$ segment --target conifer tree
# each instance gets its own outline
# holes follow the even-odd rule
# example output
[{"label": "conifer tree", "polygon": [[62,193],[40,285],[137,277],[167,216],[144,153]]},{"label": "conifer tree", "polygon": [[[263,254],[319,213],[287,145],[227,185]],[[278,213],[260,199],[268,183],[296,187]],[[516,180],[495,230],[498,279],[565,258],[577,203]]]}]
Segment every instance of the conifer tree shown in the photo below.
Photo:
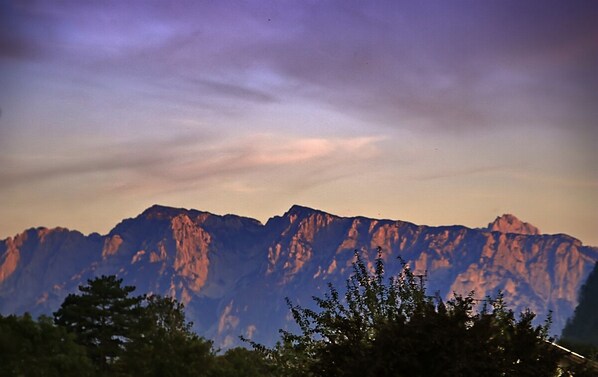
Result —
[{"label": "conifer tree", "polygon": [[86,347],[101,376],[111,374],[113,364],[122,355],[124,348],[124,343],[130,339],[133,326],[140,313],[140,306],[143,296],[129,296],[136,289],[131,286],[122,286],[122,279],[117,279],[114,275],[104,276],[88,280],[87,285],[79,286],[80,294],[69,294],[64,301],[58,311],[54,313],[54,319],[56,324],[65,328],[70,332],[75,334],[78,343]]},{"label": "conifer tree", "polygon": [[562,333],[562,338],[559,342],[567,347],[594,359],[598,361],[598,263],[596,263],[593,270],[580,290],[579,299],[579,303],[575,310],[574,314],[567,323]]}]

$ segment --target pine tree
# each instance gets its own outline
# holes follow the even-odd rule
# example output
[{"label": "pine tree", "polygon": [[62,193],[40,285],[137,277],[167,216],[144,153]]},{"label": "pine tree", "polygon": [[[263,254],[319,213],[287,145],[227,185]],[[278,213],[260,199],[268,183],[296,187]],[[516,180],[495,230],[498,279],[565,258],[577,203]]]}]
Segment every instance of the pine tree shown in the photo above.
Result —
[{"label": "pine tree", "polygon": [[582,287],[579,296],[579,303],[572,318],[568,321],[562,333],[562,338],[560,343],[572,349],[598,361],[598,262]]},{"label": "pine tree", "polygon": [[113,364],[123,354],[124,344],[131,338],[131,330],[141,311],[140,304],[144,296],[129,296],[136,289],[131,286],[122,286],[122,279],[118,279],[114,276],[101,276],[101,277],[89,280],[87,285],[79,286],[80,294],[69,294],[66,298],[58,311],[54,313],[54,320],[56,324],[65,328],[70,332],[75,334],[78,343],[86,347],[101,376],[111,374]]},{"label": "pine tree", "polygon": [[562,339],[570,342],[591,345],[598,347],[598,263],[597,263],[579,292],[579,303],[575,309],[575,312],[563,330]]}]

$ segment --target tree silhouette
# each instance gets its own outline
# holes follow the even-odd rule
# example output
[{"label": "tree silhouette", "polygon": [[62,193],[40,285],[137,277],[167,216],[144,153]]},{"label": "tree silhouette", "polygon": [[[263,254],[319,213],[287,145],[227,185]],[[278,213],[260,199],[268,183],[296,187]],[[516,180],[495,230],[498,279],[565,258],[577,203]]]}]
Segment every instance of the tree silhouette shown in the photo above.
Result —
[{"label": "tree silhouette", "polygon": [[93,376],[94,371],[93,365],[87,356],[85,348],[76,343],[73,335],[67,333],[65,329],[54,325],[51,318],[42,316],[36,321],[28,314],[21,316],[10,315],[6,317],[0,316],[0,376],[7,377],[14,376],[43,377],[80,377]]},{"label": "tree silhouette", "polygon": [[140,377],[148,376],[165,377],[206,376],[213,364],[214,358],[211,342],[200,337],[191,330],[192,323],[186,321],[183,304],[172,298],[153,295],[146,299],[140,315],[133,329],[132,334],[120,361],[118,367],[122,375]]},{"label": "tree silhouette", "polygon": [[144,296],[129,296],[136,289],[131,286],[122,286],[122,279],[118,279],[114,276],[103,276],[88,280],[88,284],[79,286],[80,295],[69,294],[64,301],[58,311],[54,313],[54,320],[57,325],[62,326],[75,335],[78,343],[86,347],[91,358],[96,365],[100,374],[110,374],[114,363],[123,353],[123,346],[131,337],[131,331],[141,311],[140,304]]},{"label": "tree silhouette", "polygon": [[579,303],[575,310],[574,315],[568,321],[562,333],[562,338],[559,343],[564,345],[598,361],[598,264],[597,262],[580,291],[579,298]]},{"label": "tree silhouette", "polygon": [[396,276],[385,278],[383,260],[379,251],[373,270],[369,269],[356,251],[352,277],[348,279],[345,293],[342,297],[332,284],[323,298],[313,297],[318,311],[292,304],[287,298],[292,315],[300,330],[299,334],[283,331],[281,341],[272,349],[256,346],[265,351],[267,356],[277,368],[280,376],[325,376],[329,377],[408,376],[519,376],[555,376],[561,354],[547,342],[549,322],[542,326],[533,326],[534,313],[527,311],[516,317],[512,310],[508,309],[500,294],[495,298],[488,298],[477,312],[473,292],[466,296],[456,295],[445,303],[440,297],[427,295],[424,284],[417,280],[404,261],[402,271]]}]

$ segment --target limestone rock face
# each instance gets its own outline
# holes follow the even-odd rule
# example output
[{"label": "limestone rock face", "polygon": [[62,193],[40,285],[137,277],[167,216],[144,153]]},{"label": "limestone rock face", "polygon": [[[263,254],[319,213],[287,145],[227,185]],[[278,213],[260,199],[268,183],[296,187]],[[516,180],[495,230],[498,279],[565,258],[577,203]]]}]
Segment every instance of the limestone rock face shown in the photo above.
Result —
[{"label": "limestone rock face", "polygon": [[504,214],[504,215],[497,217],[494,222],[490,223],[488,226],[488,231],[495,231],[503,233],[510,233],[530,235],[537,235],[541,234],[540,230],[536,227],[526,222],[523,222],[513,215],[509,214]]},{"label": "limestone rock face", "polygon": [[485,229],[472,229],[461,226],[421,226],[406,222],[359,217],[345,218],[301,206],[294,206],[282,216],[273,217],[265,225],[256,220],[232,215],[221,216],[201,211],[152,206],[135,218],[123,220],[107,235],[86,235],[65,229],[31,229],[0,242],[0,313],[50,314],[58,308],[66,295],[73,292],[88,279],[103,274],[115,274],[137,288],[137,293],[155,293],[172,296],[185,303],[187,315],[199,333],[215,340],[217,347],[237,346],[239,334],[270,345],[278,338],[278,328],[293,329],[284,296],[309,307],[312,295],[323,295],[329,282],[342,290],[350,273],[355,251],[372,267],[379,247],[389,274],[397,274],[401,267],[398,256],[408,263],[414,272],[426,277],[426,284],[430,293],[438,292],[447,299],[454,291],[465,294],[474,289],[477,299],[503,291],[508,304],[517,311],[529,308],[542,316],[552,309],[554,321],[553,333],[558,334],[577,304],[578,292],[598,258],[598,248],[583,246],[580,241],[565,235],[541,235],[538,229],[509,215],[499,217]]},{"label": "limestone rock face", "polygon": [[194,292],[198,293],[206,283],[209,263],[208,250],[211,239],[210,234],[198,226],[186,215],[179,215],[171,220],[171,226],[176,247],[176,252],[173,267],[177,274],[188,281],[188,287]]}]

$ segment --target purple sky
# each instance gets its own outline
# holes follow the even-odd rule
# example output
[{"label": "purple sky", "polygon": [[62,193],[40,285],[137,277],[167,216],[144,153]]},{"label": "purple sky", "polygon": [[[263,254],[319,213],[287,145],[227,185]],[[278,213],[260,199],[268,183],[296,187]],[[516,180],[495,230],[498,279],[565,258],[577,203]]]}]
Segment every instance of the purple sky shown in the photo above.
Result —
[{"label": "purple sky", "polygon": [[105,233],[122,218],[134,216],[154,203],[250,216],[262,220],[285,211],[294,203],[315,207],[343,216],[360,215],[398,219],[427,224],[461,224],[481,227],[503,213],[512,213],[547,233],[564,232],[579,238],[586,244],[598,244],[598,1],[246,1],[240,2],[108,1],[0,1],[0,238],[11,236],[31,226],[58,226]]}]

